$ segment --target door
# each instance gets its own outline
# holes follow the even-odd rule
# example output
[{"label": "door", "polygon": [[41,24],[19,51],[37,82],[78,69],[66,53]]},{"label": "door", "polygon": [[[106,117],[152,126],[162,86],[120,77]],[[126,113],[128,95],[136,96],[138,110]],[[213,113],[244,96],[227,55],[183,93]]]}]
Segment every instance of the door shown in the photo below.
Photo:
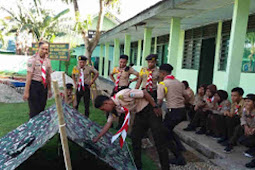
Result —
[{"label": "door", "polygon": [[215,49],[215,38],[211,38],[207,39],[203,39],[202,42],[200,57],[200,62],[198,76],[197,87],[198,87],[202,84],[212,84],[213,79],[214,67]]}]

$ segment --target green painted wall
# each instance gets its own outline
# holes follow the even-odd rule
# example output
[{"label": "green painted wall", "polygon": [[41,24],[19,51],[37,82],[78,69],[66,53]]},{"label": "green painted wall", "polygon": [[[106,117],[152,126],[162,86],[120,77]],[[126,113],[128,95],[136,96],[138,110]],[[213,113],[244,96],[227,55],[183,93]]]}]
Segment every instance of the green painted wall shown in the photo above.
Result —
[{"label": "green painted wall", "polygon": [[[106,17],[104,17],[103,24],[103,26],[101,30],[103,31],[107,31],[107,30],[111,29],[117,25],[112,21]],[[98,17],[96,17],[92,20],[92,24],[89,28],[89,29],[96,30],[96,28]]]}]

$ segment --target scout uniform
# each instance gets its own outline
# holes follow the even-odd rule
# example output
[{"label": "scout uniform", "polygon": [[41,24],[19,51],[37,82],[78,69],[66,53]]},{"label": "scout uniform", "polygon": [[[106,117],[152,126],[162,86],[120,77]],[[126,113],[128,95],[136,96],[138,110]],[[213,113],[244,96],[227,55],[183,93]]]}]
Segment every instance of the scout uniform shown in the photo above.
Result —
[{"label": "scout uniform", "polygon": [[[141,81],[142,83],[142,90],[145,89],[147,90],[149,94],[153,97],[156,102],[157,100],[157,84],[159,81],[159,69],[156,67],[152,69],[150,69],[145,67],[140,70],[139,77],[138,81]],[[156,60],[158,55],[152,54],[148,56],[147,55],[146,60]]]},{"label": "scout uniform", "polygon": [[[185,97],[187,96],[185,89],[184,84],[182,83],[173,76],[169,75],[164,78],[164,81],[159,83],[157,91],[157,98],[160,100],[166,99],[166,105],[167,109],[164,121],[164,124],[167,128],[169,132],[170,138],[174,140],[175,141],[179,151],[183,149],[183,147],[178,136],[177,136],[173,130],[175,126],[179,124],[181,122],[186,119],[185,101]],[[166,65],[164,66],[170,67],[171,71],[174,68],[170,65]],[[169,69],[170,68],[165,68],[167,69]],[[164,68],[160,68],[163,69],[165,69]]]},{"label": "scout uniform", "polygon": [[[85,114],[88,118],[89,117],[89,113],[90,97],[90,88],[89,86],[91,82],[91,73],[97,74],[99,72],[89,65],[85,65],[82,69],[78,66],[74,66],[72,73],[73,76],[74,74],[77,83],[77,87],[76,94],[77,104],[75,108],[78,110],[78,107],[81,99],[83,96],[85,108]],[[79,56],[79,60],[87,61],[86,60],[88,59],[84,56]]]},{"label": "scout uniform", "polygon": [[29,91],[29,95],[28,102],[30,111],[29,115],[31,119],[33,117],[35,116],[45,109],[48,94],[47,81],[46,79],[48,74],[49,76],[52,72],[52,69],[50,60],[46,57],[43,60],[38,53],[28,59],[27,66],[27,71],[32,73],[32,78],[30,87]]},{"label": "scout uniform", "polygon": [[[233,135],[230,139],[228,143],[228,146],[224,149],[226,152],[230,152],[233,148],[233,147],[239,140],[240,144],[245,145],[245,146],[250,148],[255,147],[255,135],[254,133],[250,135],[245,135],[245,133],[244,126],[248,126],[250,128],[255,129],[255,109],[253,109],[250,113],[244,109],[240,120],[241,122],[241,124],[236,127]],[[253,101],[254,103],[255,101],[255,95],[253,94],[248,94],[245,99],[248,99]]]},{"label": "scout uniform", "polygon": [[[113,97],[111,98],[116,105],[116,110],[121,113],[120,107],[124,107],[128,109],[132,114],[136,114],[131,134],[134,157],[135,163],[138,169],[142,168],[141,155],[141,141],[146,132],[150,128],[154,139],[157,150],[159,156],[162,169],[169,169],[168,157],[167,144],[165,139],[167,132],[161,121],[161,118],[156,116],[153,110],[153,108],[146,99],[143,98],[144,94],[142,90],[134,89],[124,89],[119,92]],[[109,116],[108,119],[112,119],[112,116]]]}]

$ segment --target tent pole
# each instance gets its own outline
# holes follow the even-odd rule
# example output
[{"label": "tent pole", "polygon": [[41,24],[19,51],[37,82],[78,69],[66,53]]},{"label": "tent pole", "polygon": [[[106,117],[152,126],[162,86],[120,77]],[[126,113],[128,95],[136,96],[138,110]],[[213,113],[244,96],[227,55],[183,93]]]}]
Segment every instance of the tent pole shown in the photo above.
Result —
[{"label": "tent pole", "polygon": [[70,153],[69,154],[68,140],[67,138],[65,126],[66,126],[64,118],[62,105],[61,103],[60,96],[59,92],[58,83],[57,81],[53,81],[53,86],[55,95],[55,99],[56,105],[59,121],[59,130],[61,139],[63,154],[64,156],[65,166],[67,170],[72,170],[71,164]]},{"label": "tent pole", "polygon": [[64,90],[65,102],[66,104],[68,100],[67,97],[67,92],[66,85],[65,72],[62,72],[63,86]]}]

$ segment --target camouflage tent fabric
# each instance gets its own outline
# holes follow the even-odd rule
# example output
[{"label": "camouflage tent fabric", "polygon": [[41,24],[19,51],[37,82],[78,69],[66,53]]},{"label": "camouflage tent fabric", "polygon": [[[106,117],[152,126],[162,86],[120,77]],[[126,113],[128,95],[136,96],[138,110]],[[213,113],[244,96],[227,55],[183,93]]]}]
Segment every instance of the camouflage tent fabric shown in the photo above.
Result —
[{"label": "camouflage tent fabric", "polygon": [[[16,168],[31,156],[49,140],[58,133],[58,119],[57,115],[56,106],[53,106],[48,109],[37,116],[31,119],[26,123],[20,126],[0,139],[0,169],[12,170]],[[118,141],[111,144],[111,140],[112,134],[108,133],[98,142],[95,145],[91,140],[101,131],[101,127],[65,104],[63,104],[63,110],[66,123],[66,127],[67,133],[68,138],[100,159],[108,164],[112,167],[116,169],[130,170],[136,169],[131,155],[126,144],[121,150]]]}]

